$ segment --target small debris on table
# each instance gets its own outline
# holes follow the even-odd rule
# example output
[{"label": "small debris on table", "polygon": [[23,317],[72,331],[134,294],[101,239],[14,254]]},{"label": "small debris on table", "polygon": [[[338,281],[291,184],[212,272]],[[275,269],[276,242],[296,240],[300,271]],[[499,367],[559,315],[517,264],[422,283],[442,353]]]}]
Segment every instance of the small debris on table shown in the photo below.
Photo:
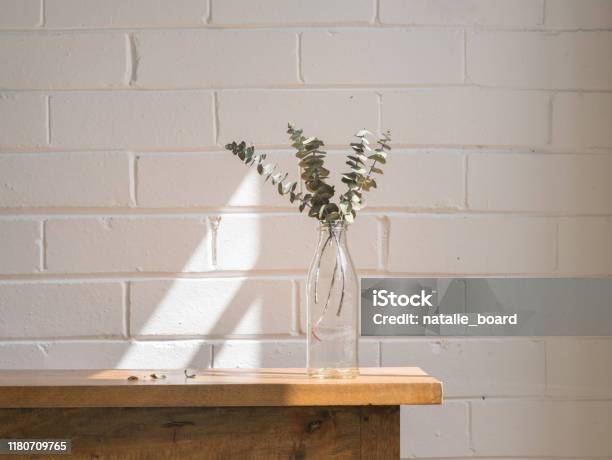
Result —
[{"label": "small debris on table", "polygon": [[134,381],[139,380],[139,377],[137,376],[132,375],[127,378],[128,381]]},{"label": "small debris on table", "polygon": [[157,379],[165,379],[167,376],[164,374],[159,374],[154,373],[150,374],[150,376],[151,378],[156,380]]},{"label": "small debris on table", "polygon": [[189,373],[187,369],[185,369],[184,372],[185,377],[188,378],[195,378],[196,376],[196,374],[194,373]]}]

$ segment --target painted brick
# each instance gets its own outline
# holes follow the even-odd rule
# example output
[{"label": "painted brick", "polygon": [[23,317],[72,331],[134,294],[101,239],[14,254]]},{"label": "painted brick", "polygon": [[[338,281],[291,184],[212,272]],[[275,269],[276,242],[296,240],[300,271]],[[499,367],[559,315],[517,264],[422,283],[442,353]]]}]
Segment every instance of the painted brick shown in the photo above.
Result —
[{"label": "painted brick", "polygon": [[[214,368],[226,368],[291,367],[305,367],[306,361],[306,340],[277,341],[253,341],[249,340],[233,341],[229,340],[214,345]],[[378,343],[361,341],[359,345],[359,360],[361,366],[378,367]]]},{"label": "painted brick", "polygon": [[584,217],[586,218],[566,218],[560,219],[559,226],[559,272],[575,274],[612,274],[612,218]]},{"label": "painted brick", "polygon": [[79,89],[120,87],[126,83],[128,62],[126,37],[122,34],[102,34],[98,33],[76,34],[61,34],[54,33],[41,35],[5,35],[0,42],[0,60],[4,63],[0,70],[0,87],[11,89]]},{"label": "painted brick", "polygon": [[[255,168],[246,166],[229,152],[156,155],[141,155],[138,159],[138,188],[137,193],[139,205],[154,207],[208,207],[247,206],[294,207],[287,198],[280,196],[275,186],[263,180],[257,173]],[[298,161],[291,152],[283,151],[267,152],[267,161],[278,165],[278,170],[289,174],[286,181],[298,181]],[[210,174],[211,171],[223,171],[223,174]],[[161,183],[169,186],[160,187]]]},{"label": "painted brick", "polygon": [[542,2],[538,0],[403,0],[381,0],[380,7],[380,19],[385,24],[432,25],[487,25],[510,26],[536,26],[542,22]]},{"label": "painted brick", "polygon": [[43,369],[45,365],[44,362],[44,344],[16,342],[0,342],[0,369]]},{"label": "painted brick", "polygon": [[256,144],[290,145],[290,141],[286,133],[288,121],[304,130],[305,135],[318,137],[329,145],[338,144],[346,145],[351,142],[355,133],[363,127],[369,127],[373,130],[377,125],[377,97],[374,93],[366,92],[336,91],[315,91],[227,91],[219,93],[219,116],[220,120],[219,131],[220,143],[224,144],[233,140],[243,140]]},{"label": "painted brick", "polygon": [[[328,84],[342,84],[349,81],[353,84],[421,84],[463,83],[463,32],[459,30],[419,30],[383,29],[379,30],[356,30],[336,32],[316,31],[302,33],[302,66],[305,83]],[[364,65],[365,61],[374,65]]]},{"label": "painted brick", "polygon": [[546,380],[546,362],[544,342],[531,339],[461,339],[414,338],[399,340],[386,340],[381,343],[382,366],[417,366],[444,382],[444,394],[449,397],[471,397],[536,395],[544,393]]},{"label": "painted brick", "polygon": [[[376,207],[396,207],[412,209],[457,209],[463,207],[464,197],[464,158],[459,152],[429,152],[401,150],[393,150],[389,156],[389,162],[381,167],[384,173],[375,177],[378,187],[365,195],[365,208]],[[330,183],[336,186],[336,190],[343,193],[347,186],[341,182],[341,173],[350,171],[346,163],[348,151],[331,151],[328,157],[326,167],[332,171]]]},{"label": "painted brick", "polygon": [[612,393],[612,369],[608,366],[601,363],[612,361],[612,338],[583,338],[565,337],[547,339],[546,345],[547,357],[547,392],[552,395],[561,396],[571,395],[576,396],[590,396],[609,397]]},{"label": "painted brick", "polygon": [[248,0],[214,0],[212,10],[212,23],[217,24],[252,25],[279,25],[284,26],[288,25],[329,24],[350,24],[371,22],[374,18],[375,12],[375,6],[373,0],[311,0],[306,3],[299,0],[262,0],[256,3]]},{"label": "painted brick", "polygon": [[126,154],[106,153],[87,154],[83,152],[73,154],[41,154],[7,155],[0,157],[0,207],[16,208],[43,207],[49,206],[66,207],[91,206],[125,206],[129,204],[130,193],[129,160]]},{"label": "painted brick", "polygon": [[555,239],[556,227],[554,220],[542,218],[492,217],[433,217],[411,218],[391,216],[390,220],[391,224],[389,248],[389,270],[395,272],[418,273],[549,273],[555,270],[556,243]]},{"label": "painted brick", "polygon": [[138,148],[154,150],[172,148],[199,148],[213,144],[213,122],[212,95],[204,92],[167,92],[161,93],[139,92],[107,93],[103,92],[94,94],[64,94],[51,97],[51,142],[54,147],[65,148],[92,148],[105,149]]},{"label": "painted brick", "polygon": [[121,283],[91,283],[57,284],[9,283],[0,285],[0,337],[7,338],[58,337],[80,336],[119,335],[123,334],[123,297]]},{"label": "painted brick", "polygon": [[210,269],[209,258],[210,238],[206,222],[199,218],[76,218],[52,220],[47,221],[47,266],[50,271],[75,273],[118,272],[148,271],[153,272],[184,272],[205,271]]},{"label": "painted brick", "polygon": [[136,336],[161,336],[165,335],[216,336],[269,334],[289,334],[292,320],[292,283],[288,280],[206,279],[199,280],[181,280],[134,282],[131,287],[131,320],[132,334]]},{"label": "painted brick", "polygon": [[612,27],[612,3],[608,0],[546,0],[546,25],[551,27],[560,28],[595,29],[608,29]]},{"label": "painted brick", "polygon": [[204,30],[202,31],[178,31],[144,32],[135,35],[138,63],[136,86],[148,88],[184,88],[289,85],[298,83],[297,66],[297,40],[294,32],[259,30],[252,31],[220,30],[214,31]]},{"label": "painted brick", "polygon": [[400,454],[402,458],[433,457],[458,457],[471,456],[469,433],[469,414],[468,403],[460,401],[446,401],[442,406],[402,406],[400,417]]},{"label": "painted brick", "polygon": [[537,92],[521,92],[466,88],[434,88],[395,92],[384,92],[382,102],[382,124],[385,129],[391,129],[394,141],[398,143],[424,145],[545,145],[548,141],[548,95]]},{"label": "painted brick", "polygon": [[4,94],[0,93],[0,149],[9,150],[13,149],[34,148],[44,146],[47,142],[47,113],[45,96],[34,94]]},{"label": "painted brick", "polygon": [[468,208],[477,210],[498,211],[521,211],[575,213],[599,213],[608,214],[612,213],[612,158],[606,155],[585,156],[579,155],[540,155],[520,154],[514,155],[498,154],[472,154],[468,160]]},{"label": "painted brick", "polygon": [[175,369],[196,368],[201,369],[210,367],[211,346],[200,341],[153,341],[139,342],[111,340],[102,341],[59,341],[19,343],[0,342],[0,369]]},{"label": "painted brick", "polygon": [[612,32],[571,32],[565,33],[527,32],[477,31],[469,34],[467,42],[467,66],[469,79],[476,84],[533,88],[574,89],[612,89]]},{"label": "painted brick", "polygon": [[[226,270],[248,270],[252,269],[267,270],[307,270],[314,253],[318,232],[316,224],[304,215],[279,216],[227,215],[222,218],[219,228],[218,245],[219,267]],[[375,269],[378,265],[378,253],[381,249],[381,242],[378,233],[378,220],[371,216],[360,216],[349,230],[347,235],[349,248],[356,248],[351,254],[357,269]]]},{"label": "painted brick", "polygon": [[562,147],[612,147],[612,130],[610,130],[610,120],[612,120],[612,94],[599,94],[589,93],[585,94],[569,93],[555,94],[553,105],[552,144]]},{"label": "painted brick", "polygon": [[0,29],[16,29],[37,27],[41,25],[42,21],[42,0],[2,0],[0,3],[0,8],[3,12],[0,16]]},{"label": "painted brick", "polygon": [[102,2],[95,0],[45,0],[45,26],[51,28],[105,28],[138,27],[185,26],[200,26],[204,24],[208,13],[207,2],[199,0],[106,0]]},{"label": "painted brick", "polygon": [[577,401],[499,400],[497,401],[472,401],[472,438],[476,456],[493,456],[500,457],[523,456],[572,457],[583,458],[600,456],[605,457],[612,456],[612,440],[609,435],[612,430],[612,401]]},{"label": "painted brick", "polygon": [[41,252],[41,223],[36,221],[16,221],[0,220],[0,274],[20,274],[37,272],[40,268]]}]

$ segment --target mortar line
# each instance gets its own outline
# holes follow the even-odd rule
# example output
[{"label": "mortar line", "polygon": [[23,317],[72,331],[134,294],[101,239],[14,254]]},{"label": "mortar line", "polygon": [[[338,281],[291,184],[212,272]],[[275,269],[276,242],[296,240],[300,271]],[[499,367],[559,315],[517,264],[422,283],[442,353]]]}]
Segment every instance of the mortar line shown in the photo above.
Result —
[{"label": "mortar line", "polygon": [[556,218],[555,227],[555,251],[554,270],[558,273],[560,269],[559,264],[560,240],[559,238],[560,234],[560,218],[558,217]]},{"label": "mortar line", "polygon": [[549,93],[549,98],[547,108],[547,120],[548,124],[547,129],[547,145],[553,145],[553,131],[554,113],[554,109],[555,99],[556,93],[554,92]]},{"label": "mortar line", "polygon": [[463,29],[463,83],[465,84],[469,83],[467,59],[467,29]]},{"label": "mortar line", "polygon": [[212,0],[207,0],[207,12],[206,16],[203,17],[203,20],[204,24],[211,24],[212,20],[212,11],[213,9]]},{"label": "mortar line", "polygon": [[137,195],[138,185],[138,160],[137,156],[133,152],[129,152],[129,165],[130,187],[130,203],[132,207],[138,207],[138,199]]},{"label": "mortar line", "polygon": [[221,221],[221,216],[215,215],[217,216],[209,216],[207,220],[210,228],[210,232],[211,236],[210,241],[210,264],[213,269],[218,269],[218,235],[219,225]]},{"label": "mortar line", "polygon": [[131,338],[131,282],[126,280],[123,284],[123,291],[124,299],[123,297],[124,317],[124,334],[126,339]]},{"label": "mortar line", "polygon": [[305,84],[303,72],[303,68],[302,43],[302,32],[298,32],[296,35],[296,39],[297,41],[296,46],[297,68],[297,75],[299,83]]},{"label": "mortar line", "polygon": [[[305,268],[283,270],[282,272],[269,270],[237,271],[233,270],[204,272],[121,272],[53,273],[47,272],[36,274],[10,275],[0,275],[0,285],[7,284],[79,284],[83,282],[98,283],[146,280],[151,281],[192,280],[220,280],[233,279],[242,280],[253,279],[271,281],[291,281],[297,279],[302,280],[307,274]],[[539,272],[467,272],[463,271],[451,272],[442,272],[396,271],[372,269],[358,271],[361,276],[372,277],[376,278],[414,276],[423,277],[454,278],[458,277],[467,278],[554,278],[562,279],[569,278],[591,278],[612,278],[610,273],[594,272],[581,273],[571,272],[563,273],[547,271]]]},{"label": "mortar line", "polygon": [[46,137],[47,145],[51,147],[52,137],[52,133],[51,128],[52,130],[51,117],[51,95],[47,95],[46,98],[46,108],[47,124],[46,128],[47,130]]},{"label": "mortar line", "polygon": [[473,410],[472,406],[471,401],[466,401],[467,407],[468,424],[469,442],[469,448],[473,456],[475,452],[473,437]]},{"label": "mortar line", "polygon": [[[295,208],[289,207],[275,208],[250,206],[252,207],[220,208],[88,208],[34,208],[23,210],[16,208],[0,210],[0,221],[18,218],[25,220],[38,220],[44,218],[48,220],[86,218],[90,219],[103,218],[116,218],[138,220],[148,218],[160,218],[164,219],[181,218],[200,218],[223,215],[250,216],[263,216],[267,217],[282,216],[294,217],[299,218],[300,214],[296,213]],[[438,218],[442,219],[465,218],[487,218],[504,217],[549,219],[554,218],[611,218],[612,214],[608,212],[597,213],[555,212],[547,212],[527,210],[519,210],[505,211],[452,208],[410,207],[405,208],[397,207],[371,207],[360,212],[362,216],[394,216],[414,218]]]},{"label": "mortar line", "polygon": [[[501,155],[527,155],[531,157],[537,155],[566,155],[580,157],[595,156],[608,157],[612,152],[612,147],[581,147],[567,148],[555,146],[550,144],[531,145],[453,144],[417,144],[394,142],[394,155],[416,155],[425,153],[429,155],[467,152],[474,154]],[[109,149],[86,146],[75,148],[59,148],[47,147],[42,149],[33,147],[27,148],[16,147],[0,149],[0,156],[19,155],[35,155],[51,157],[55,158],[57,153],[65,154],[72,153],[95,153],[99,152],[110,153],[124,153],[128,151],[137,150],[139,155],[162,156],[194,156],[205,153],[225,155],[227,154],[221,146],[212,145],[196,148],[187,148],[178,146],[155,150],[150,148],[136,146],[130,147]],[[291,145],[285,144],[262,144],[257,145],[257,149],[293,153]],[[346,145],[330,143],[326,145],[326,152],[346,153]]]},{"label": "mortar line", "polygon": [[40,19],[40,26],[41,28],[45,28],[46,26],[46,0],[42,0],[41,2]]},{"label": "mortar line", "polygon": [[[222,86],[224,85],[205,85],[197,86],[189,85],[173,88],[149,85],[145,87],[87,88],[83,87],[67,88],[42,89],[33,87],[16,89],[17,88],[5,88],[0,90],[3,94],[23,94],[76,95],[130,93],[136,94],[201,93],[224,92],[243,93],[272,92],[285,93],[289,91],[311,93],[336,91],[340,93],[372,94],[378,91],[388,91],[402,93],[410,93],[415,90],[426,89],[465,89],[469,88],[485,90],[493,92],[502,91],[524,93],[540,93],[547,94],[553,91],[557,93],[607,95],[612,94],[612,90],[604,88],[595,89],[575,87],[567,88],[555,88],[536,86],[491,85],[479,83],[458,81],[454,83],[365,83],[315,83],[300,82],[284,84]],[[470,144],[480,146],[484,144]]]},{"label": "mortar line", "polygon": [[217,344],[213,343],[210,347],[209,357],[210,359],[210,368],[213,369],[215,368],[215,360]]},{"label": "mortar line", "polygon": [[548,360],[549,346],[548,339],[550,338],[544,338],[544,340],[542,340],[544,348],[544,395],[548,395],[549,390],[548,373],[548,367],[549,365]]},{"label": "mortar line", "polygon": [[302,334],[301,327],[301,308],[302,306],[300,300],[300,288],[299,283],[296,279],[291,281],[292,287],[292,314],[293,318],[290,334],[294,336],[298,336]]},{"label": "mortar line", "polygon": [[213,124],[213,143],[218,149],[219,145],[219,133],[220,129],[219,106],[219,100],[217,91],[213,91],[212,95],[213,97],[213,101],[212,105],[213,109],[213,116],[212,120]]},{"label": "mortar line", "polygon": [[378,92],[376,92],[377,100],[377,119],[378,125],[377,129],[379,134],[382,135],[383,131],[383,122],[382,101],[382,93]]},{"label": "mortar line", "polygon": [[381,218],[382,237],[381,246],[382,257],[380,270],[384,271],[388,271],[390,254],[390,240],[391,226],[389,217],[384,214]]},{"label": "mortar line", "polygon": [[[291,32],[313,30],[319,32],[327,32],[332,26],[334,30],[345,31],[375,30],[379,28],[389,30],[404,30],[408,29],[421,30],[463,30],[468,24],[450,24],[428,23],[415,24],[407,23],[402,24],[396,23],[373,23],[371,19],[336,24],[322,23],[297,23],[281,25],[274,23],[252,24],[215,24],[212,17],[211,22],[205,30],[215,31],[234,30],[269,30]],[[98,26],[86,27],[57,27],[41,29],[14,28],[5,30],[1,34],[25,34],[29,33],[40,34],[55,32],[70,34],[81,34],[85,32],[112,33],[131,31],[136,32],[163,32],[179,30],[189,32],[204,30],[201,25],[183,27],[171,26],[155,26],[151,27],[141,26],[107,27]],[[530,26],[517,26],[487,25],[479,24],[477,29],[486,32],[549,32],[553,34],[567,34],[583,32],[612,32],[612,27],[597,27],[561,26],[546,27],[542,25]]]},{"label": "mortar line", "polygon": [[127,35],[129,48],[128,51],[129,58],[128,79],[127,85],[130,89],[136,86],[138,75],[139,57],[137,47],[137,42],[135,37],[133,33],[128,33]]},{"label": "mortar line", "polygon": [[464,179],[463,177],[464,183],[464,202],[463,204],[466,211],[469,209],[468,194],[468,176],[469,160],[470,154],[465,154],[463,163],[464,169]]},{"label": "mortar line", "polygon": [[42,220],[40,228],[41,235],[40,252],[41,250],[40,257],[40,268],[43,272],[47,270],[47,237],[46,220]]}]

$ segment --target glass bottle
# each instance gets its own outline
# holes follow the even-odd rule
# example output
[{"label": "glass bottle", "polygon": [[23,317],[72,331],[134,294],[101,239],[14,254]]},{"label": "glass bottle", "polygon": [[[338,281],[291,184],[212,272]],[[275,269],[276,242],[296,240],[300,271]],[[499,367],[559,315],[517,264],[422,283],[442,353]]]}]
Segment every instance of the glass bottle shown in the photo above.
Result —
[{"label": "glass bottle", "polygon": [[328,378],[352,378],[358,375],[358,319],[359,281],[347,245],[347,225],[343,220],[330,223],[320,223],[317,248],[309,270],[307,282],[307,329],[308,339],[307,362],[308,374],[313,377]]}]

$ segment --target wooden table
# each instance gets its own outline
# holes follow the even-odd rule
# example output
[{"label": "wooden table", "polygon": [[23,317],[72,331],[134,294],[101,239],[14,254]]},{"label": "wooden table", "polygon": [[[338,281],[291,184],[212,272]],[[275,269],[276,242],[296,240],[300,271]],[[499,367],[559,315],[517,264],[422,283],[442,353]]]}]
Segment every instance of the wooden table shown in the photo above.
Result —
[{"label": "wooden table", "polygon": [[[180,371],[128,371],[120,370],[80,371],[0,371],[0,438],[72,439],[72,456],[52,456],[48,458],[113,459],[206,459],[210,458],[237,459],[259,458],[308,459],[374,459],[399,458],[399,404],[441,404],[442,384],[417,368],[362,368],[359,378],[348,380],[327,380],[309,379],[302,369],[220,369],[196,371],[193,378]],[[24,458],[47,458],[38,455]]]}]

